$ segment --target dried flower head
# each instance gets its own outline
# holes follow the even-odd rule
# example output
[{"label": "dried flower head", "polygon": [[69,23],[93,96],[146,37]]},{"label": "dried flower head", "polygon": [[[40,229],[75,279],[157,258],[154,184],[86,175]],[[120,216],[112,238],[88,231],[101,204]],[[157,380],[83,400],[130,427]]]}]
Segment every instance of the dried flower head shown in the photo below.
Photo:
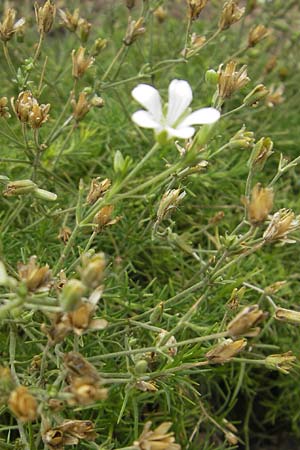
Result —
[{"label": "dried flower head", "polygon": [[208,1],[209,0],[187,0],[188,9],[188,13],[190,20],[194,21],[194,20],[198,19],[202,11],[205,7]]},{"label": "dried flower head", "polygon": [[73,108],[73,116],[76,122],[78,122],[84,118],[85,116],[89,111],[91,107],[91,102],[87,99],[87,95],[83,90],[79,95],[77,102],[74,97],[71,101],[71,104]]},{"label": "dried flower head", "polygon": [[19,386],[11,392],[8,402],[8,405],[10,409],[17,418],[23,422],[30,422],[35,420],[37,416],[37,403],[34,397],[30,394],[25,386]]},{"label": "dried flower head", "polygon": [[141,36],[145,33],[146,30],[144,26],[144,19],[145,18],[141,17],[136,21],[137,20],[132,20],[129,16],[128,24],[125,36],[123,40],[123,42],[126,46],[130,46],[133,43]]},{"label": "dried flower head", "polygon": [[81,302],[76,309],[68,314],[69,323],[74,333],[78,335],[81,335],[90,330],[101,330],[107,327],[107,321],[104,319],[92,319],[95,312],[95,306],[88,302]]},{"label": "dried flower head", "polygon": [[45,430],[42,434],[43,442],[47,445],[50,450],[63,450],[65,446],[78,444],[80,440],[94,441],[97,436],[97,434],[94,429],[94,423],[88,420],[64,420],[62,424],[54,428],[49,428]]},{"label": "dried flower head", "polygon": [[64,364],[66,368],[68,380],[70,383],[73,379],[82,378],[93,380],[95,382],[100,382],[100,377],[95,367],[84,358],[80,353],[72,351],[64,355]]},{"label": "dried flower head", "polygon": [[34,5],[36,20],[38,28],[39,33],[43,34],[48,33],[51,29],[55,18],[56,12],[56,7],[54,3],[50,0],[47,0],[44,4],[44,5],[39,7],[38,3],[36,1]]},{"label": "dried flower head", "polygon": [[199,35],[195,33],[192,33],[190,40],[190,44],[189,44],[188,48],[183,49],[181,53],[183,57],[189,58],[195,54],[202,48],[206,41],[206,37],[204,36]]},{"label": "dried flower head", "polygon": [[211,364],[221,364],[230,361],[231,359],[245,348],[247,344],[247,340],[245,338],[234,341],[231,339],[227,339],[222,342],[218,344],[208,352],[206,354],[207,358]]},{"label": "dried flower head", "polygon": [[37,263],[37,256],[31,256],[27,264],[19,263],[18,266],[18,273],[21,280],[25,283],[28,290],[34,292],[39,291],[44,291],[49,289],[51,284],[52,279],[52,275],[48,265],[40,267]]},{"label": "dried flower head", "polygon": [[273,215],[271,221],[263,235],[265,242],[269,242],[280,241],[283,243],[294,243],[295,241],[288,238],[288,235],[295,230],[299,229],[300,221],[300,216],[295,216],[294,212],[288,209],[281,209]]},{"label": "dried flower head", "polygon": [[268,36],[269,36],[270,32],[270,30],[263,25],[261,24],[258,25],[253,27],[250,31],[248,37],[248,45],[249,47],[253,47],[257,45],[257,44]]},{"label": "dried flower head", "polygon": [[105,205],[105,206],[101,208],[99,212],[95,215],[94,219],[95,229],[96,232],[101,232],[105,227],[113,225],[117,223],[121,219],[120,215],[113,218],[114,206],[115,205]]},{"label": "dried flower head", "polygon": [[16,10],[12,8],[7,8],[9,9],[5,10],[4,15],[2,19],[2,22],[0,22],[0,38],[3,42],[7,42],[8,41],[12,38],[14,34],[22,30],[24,26],[25,22],[25,18],[22,18],[17,21],[15,21],[16,17]]},{"label": "dried flower head", "polygon": [[7,197],[22,195],[29,194],[27,193],[32,193],[37,189],[37,185],[31,180],[16,180],[7,183],[6,186],[5,190],[3,191],[3,195]]},{"label": "dried flower head", "polygon": [[0,117],[7,119],[11,117],[11,114],[9,112],[8,105],[7,107],[8,101],[7,97],[1,97],[0,100]]},{"label": "dried flower head", "polygon": [[85,43],[88,39],[91,30],[92,24],[85,19],[84,18],[80,18],[78,24],[78,26],[79,36],[82,43]]},{"label": "dried flower head", "polygon": [[258,103],[268,95],[269,91],[263,84],[259,84],[253,88],[246,96],[243,100],[243,103],[247,106],[252,106],[254,107],[258,105]]},{"label": "dried flower head", "polygon": [[34,103],[29,113],[28,120],[28,124],[34,129],[40,128],[48,119],[49,117],[50,104],[43,104],[39,105],[36,101],[36,103]]},{"label": "dried flower head", "polygon": [[68,401],[68,405],[75,405],[77,404],[82,405],[86,405],[94,403],[100,400],[106,400],[108,395],[108,390],[100,385],[99,381],[96,381],[88,377],[80,377],[72,379],[72,380],[70,385],[66,388],[66,392],[72,393],[72,397]]},{"label": "dried flower head", "polygon": [[174,209],[176,209],[179,203],[182,201],[186,194],[186,192],[179,189],[172,189],[170,190],[169,190],[164,193],[159,205],[157,212],[157,222],[159,223],[163,221],[165,219],[170,216]]},{"label": "dried flower head", "polygon": [[223,69],[223,64],[220,65],[218,71],[218,94],[220,98],[224,100],[224,99],[229,98],[233,95],[233,93],[243,88],[250,80],[247,75],[247,65],[242,66],[239,70],[236,70],[238,64],[234,61],[229,61],[231,62],[227,63],[225,69]]},{"label": "dried flower head", "polygon": [[252,225],[259,225],[264,222],[267,218],[273,207],[273,203],[274,195],[272,188],[263,188],[261,184],[257,183],[252,190],[250,202],[247,198],[244,198],[244,202],[246,206],[248,214],[248,218]]},{"label": "dried flower head", "polygon": [[64,226],[59,230],[58,239],[61,241],[65,244],[69,241],[70,235],[71,237],[72,232],[71,228],[67,227],[68,226]]},{"label": "dried flower head", "polygon": [[80,17],[79,12],[79,8],[76,8],[72,14],[67,8],[66,12],[61,9],[59,9],[59,14],[62,20],[62,25],[67,29],[72,32],[76,32],[79,23]]},{"label": "dried flower head", "polygon": [[11,104],[16,115],[21,122],[29,124],[34,129],[41,127],[43,123],[47,121],[49,117],[48,113],[50,108],[50,104],[42,104],[40,105],[36,99],[30,91],[22,91],[18,96],[17,100],[15,102],[13,97],[11,100]]},{"label": "dried flower head", "polygon": [[162,6],[160,6],[154,10],[153,14],[156,19],[157,19],[159,23],[163,23],[165,20],[167,16],[167,12],[165,8]]},{"label": "dried flower head", "polygon": [[270,108],[271,108],[278,105],[283,103],[285,99],[283,95],[285,89],[283,84],[280,85],[276,87],[273,85],[270,86],[268,93],[265,99],[266,105]]},{"label": "dried flower head", "polygon": [[270,355],[266,357],[265,362],[266,367],[272,370],[278,370],[287,375],[292,368],[297,359],[293,354],[291,350],[282,354],[276,354]]},{"label": "dried flower head", "polygon": [[73,50],[72,53],[72,60],[73,64],[72,73],[73,77],[77,79],[82,77],[88,69],[94,62],[94,58],[90,56],[85,57],[85,53],[86,49],[82,47],[78,47],[80,48],[77,51]]},{"label": "dried flower head", "polygon": [[219,22],[219,29],[223,31],[229,28],[235,23],[239,21],[244,14],[245,10],[245,8],[239,8],[238,6],[238,2],[235,0],[230,0],[225,2]]},{"label": "dried flower head", "polygon": [[258,305],[253,305],[243,309],[228,325],[227,328],[228,331],[231,336],[249,335],[253,330],[253,328],[265,318],[266,314],[261,310],[260,310]]},{"label": "dried flower head", "polygon": [[107,178],[100,182],[100,178],[99,177],[92,180],[91,183],[89,192],[87,196],[87,202],[91,205],[95,203],[98,199],[103,198],[106,192],[107,192],[111,185],[111,181]]},{"label": "dried flower head", "polygon": [[142,450],[180,450],[181,446],[175,443],[174,433],[169,431],[172,425],[172,422],[164,422],[152,431],[150,430],[152,423],[151,421],[147,421],[145,425],[142,433],[139,437],[137,441],[135,441],[133,445],[137,447],[137,449]]}]

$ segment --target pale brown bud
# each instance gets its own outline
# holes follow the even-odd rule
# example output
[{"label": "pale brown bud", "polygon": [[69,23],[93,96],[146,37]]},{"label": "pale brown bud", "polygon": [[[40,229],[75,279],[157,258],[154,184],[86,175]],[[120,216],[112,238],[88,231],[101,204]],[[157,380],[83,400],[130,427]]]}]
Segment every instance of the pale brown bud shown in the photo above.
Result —
[{"label": "pale brown bud", "polygon": [[281,354],[275,354],[267,356],[265,360],[266,367],[272,370],[278,370],[287,375],[292,368],[297,359],[290,350],[288,352]]},{"label": "pale brown bud", "polygon": [[80,353],[72,351],[64,355],[64,364],[67,370],[69,380],[80,377],[83,378],[88,378],[96,382],[100,382],[100,377],[95,367],[84,358]]},{"label": "pale brown bud", "polygon": [[77,102],[76,101],[74,97],[71,101],[71,104],[73,108],[73,116],[77,123],[78,122],[83,119],[88,112],[89,112],[91,105],[90,101],[88,100],[87,99],[87,94],[84,92],[80,92]]},{"label": "pale brown bud", "polygon": [[237,64],[235,61],[231,61],[227,64],[224,70],[222,63],[219,67],[218,72],[218,94],[221,99],[225,99],[231,97],[233,93],[243,88],[250,80],[247,75],[247,65],[242,66],[239,70],[236,70]]},{"label": "pale brown bud", "polygon": [[253,47],[257,45],[257,44],[268,36],[269,36],[270,32],[269,28],[268,30],[264,25],[259,24],[259,25],[253,27],[250,31],[248,37],[248,45],[249,47]]},{"label": "pale brown bud", "polygon": [[15,21],[16,15],[16,10],[12,8],[8,8],[10,9],[5,10],[3,18],[2,17],[2,22],[0,22],[0,38],[3,42],[7,42],[8,41],[12,38],[14,34],[22,30],[24,26],[25,22],[24,18],[19,19],[16,23]]},{"label": "pale brown bud", "polygon": [[288,209],[282,209],[274,214],[269,225],[263,235],[264,240],[267,242],[281,241],[284,243],[294,243],[295,241],[288,238],[288,234],[298,229],[300,224],[300,216],[295,216],[294,212]]},{"label": "pale brown bud", "polygon": [[68,320],[72,329],[75,334],[80,336],[86,332],[90,330],[101,330],[105,329],[108,323],[105,319],[94,319],[92,318],[94,314],[95,310],[95,305],[88,302],[81,302],[74,311],[68,313]]},{"label": "pale brown bud", "polygon": [[140,17],[137,21],[133,20],[129,16],[128,24],[125,36],[123,40],[123,43],[127,46],[129,46],[139,38],[140,36],[144,34],[146,30],[144,26],[144,18]]},{"label": "pale brown bud", "polygon": [[246,206],[248,214],[248,218],[252,225],[259,225],[264,222],[267,218],[273,207],[274,194],[272,188],[263,188],[260,183],[257,183],[252,190],[250,202],[247,198],[244,198],[244,202]]},{"label": "pale brown bud", "polygon": [[164,422],[151,432],[151,428],[152,422],[150,421],[145,423],[145,425],[142,433],[137,440],[132,444],[139,450],[180,450],[181,446],[175,442],[174,433],[169,431],[172,425],[172,422]]},{"label": "pale brown bud", "polygon": [[8,102],[8,101],[7,97],[1,97],[0,100],[0,117],[7,119],[11,117],[11,115],[7,106]]},{"label": "pale brown bud", "polygon": [[90,102],[92,107],[99,108],[99,109],[104,107],[105,103],[104,99],[101,97],[97,95],[94,95],[91,100],[91,102]]},{"label": "pale brown bud", "polygon": [[243,101],[244,104],[248,106],[257,106],[258,103],[268,95],[269,91],[263,84],[258,84],[260,85],[255,86],[249,94],[247,94]]},{"label": "pale brown bud", "polygon": [[8,402],[8,405],[10,409],[17,418],[23,422],[29,422],[34,421],[37,417],[37,403],[34,397],[30,394],[25,386],[19,386],[11,392]]},{"label": "pale brown bud", "polygon": [[104,195],[110,187],[111,186],[111,182],[112,181],[107,178],[100,182],[100,178],[99,177],[97,178],[92,180],[91,183],[89,192],[87,198],[87,202],[90,204],[94,204],[98,199],[103,198]]},{"label": "pale brown bud", "polygon": [[253,305],[243,309],[227,326],[227,330],[231,336],[247,335],[249,331],[251,332],[254,327],[263,320],[266,316],[264,312],[260,310],[258,305]]},{"label": "pale brown bud", "polygon": [[86,287],[80,280],[74,279],[69,279],[64,286],[60,294],[60,298],[59,298],[62,309],[67,312],[75,310],[79,304],[82,298],[86,291]]},{"label": "pale brown bud", "polygon": [[21,280],[25,282],[26,286],[29,291],[35,291],[48,290],[50,286],[52,277],[51,271],[48,265],[41,267],[36,264],[37,258],[36,256],[32,256],[27,264],[19,263],[18,266],[18,273]]},{"label": "pale brown bud", "polygon": [[94,429],[94,424],[89,420],[65,420],[58,426],[54,428],[49,428],[44,430],[42,434],[42,438],[44,443],[48,446],[50,450],[64,450],[65,446],[73,445],[77,445],[81,439],[89,441],[94,441],[97,436],[97,434]]},{"label": "pale brown bud", "polygon": [[98,253],[91,256],[85,255],[87,254],[82,255],[82,265],[79,271],[82,280],[84,284],[88,286],[89,288],[93,289],[99,286],[103,279],[104,275],[104,271],[106,266],[106,262],[104,253]]},{"label": "pale brown bud", "polygon": [[80,17],[78,8],[76,8],[72,14],[68,9],[65,11],[59,9],[59,14],[62,20],[62,25],[67,29],[72,32],[76,32],[78,25]]},{"label": "pale brown bud", "polygon": [[73,63],[72,74],[74,78],[81,78],[92,64],[94,63],[94,58],[90,56],[85,57],[85,52],[86,48],[80,47],[77,51],[73,50],[72,53],[72,61]]},{"label": "pale brown bud", "polygon": [[224,340],[222,343],[218,344],[213,348],[209,351],[205,355],[211,364],[221,364],[230,361],[231,359],[245,348],[247,344],[247,340],[243,338],[236,341],[229,339]]},{"label": "pale brown bud", "polygon": [[37,104],[37,100],[35,99],[30,91],[22,91],[18,96],[17,100],[14,103],[14,98],[11,99],[11,101],[12,107],[19,120],[24,123],[28,123],[29,115],[30,111],[31,111],[34,104]]},{"label": "pale brown bud", "polygon": [[187,0],[187,1],[189,12],[188,12],[190,20],[194,21],[194,20],[198,19],[202,11],[205,7],[208,1],[209,0]]},{"label": "pale brown bud", "polygon": [[165,20],[167,16],[167,12],[165,8],[163,6],[159,6],[158,9],[157,7],[153,13],[154,17],[158,20],[159,23],[163,23]]},{"label": "pale brown bud", "polygon": [[230,445],[237,445],[239,441],[238,442],[238,437],[233,433],[229,431],[225,433],[225,437],[227,441]]},{"label": "pale brown bud", "polygon": [[108,42],[108,40],[103,38],[99,38],[95,40],[92,48],[91,53],[92,56],[96,56],[100,54],[107,46]]},{"label": "pale brown bud", "polygon": [[243,124],[243,127],[229,140],[230,148],[234,149],[236,148],[245,149],[252,148],[255,141],[254,134],[253,132],[249,131],[247,131],[245,126]]},{"label": "pale brown bud", "polygon": [[51,29],[53,24],[56,13],[56,8],[55,4],[50,1],[52,0],[47,0],[44,4],[43,6],[39,7],[38,3],[37,2],[34,4],[36,20],[38,28],[39,33],[44,34],[44,33],[48,33]]},{"label": "pale brown bud", "polygon": [[219,29],[223,31],[229,28],[235,23],[239,21],[244,14],[245,10],[245,8],[239,8],[236,0],[230,0],[225,2],[221,16],[219,22]]}]

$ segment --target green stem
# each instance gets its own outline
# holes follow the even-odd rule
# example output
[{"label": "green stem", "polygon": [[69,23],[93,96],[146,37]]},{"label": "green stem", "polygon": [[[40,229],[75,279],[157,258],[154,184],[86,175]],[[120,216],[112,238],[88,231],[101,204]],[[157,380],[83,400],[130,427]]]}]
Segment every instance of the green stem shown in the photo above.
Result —
[{"label": "green stem", "polygon": [[102,83],[107,78],[114,66],[122,54],[126,47],[124,43],[120,48],[107,69],[101,79]]},{"label": "green stem", "polygon": [[16,78],[17,76],[17,74],[12,61],[8,50],[7,43],[5,42],[3,42],[3,50],[6,61],[11,72]]}]

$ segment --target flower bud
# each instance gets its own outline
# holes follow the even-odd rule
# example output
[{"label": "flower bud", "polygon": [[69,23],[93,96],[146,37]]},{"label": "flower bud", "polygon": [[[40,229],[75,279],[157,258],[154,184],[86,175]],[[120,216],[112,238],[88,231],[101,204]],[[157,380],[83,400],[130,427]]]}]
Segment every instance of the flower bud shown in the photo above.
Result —
[{"label": "flower bud", "polygon": [[272,140],[268,137],[263,137],[256,143],[254,147],[249,160],[247,164],[250,169],[257,171],[255,172],[262,171],[267,160],[273,153],[273,144]]},{"label": "flower bud", "polygon": [[261,310],[260,310],[258,305],[253,305],[243,309],[227,326],[227,330],[231,336],[235,336],[246,335],[249,331],[251,332],[253,328],[265,318],[266,314]]},{"label": "flower bud", "polygon": [[158,20],[159,23],[163,23],[165,20],[167,16],[167,12],[165,8],[163,6],[159,6],[158,9],[157,7],[153,13],[154,17]]},{"label": "flower bud", "polygon": [[283,308],[276,308],[275,312],[274,317],[278,320],[289,323],[298,325],[299,323],[300,325],[300,312]]},{"label": "flower bud", "polygon": [[57,196],[56,194],[46,190],[38,188],[37,187],[34,191],[34,196],[41,199],[48,201],[55,201],[57,200]]},{"label": "flower bud", "polygon": [[252,106],[256,105],[259,101],[267,96],[269,92],[267,88],[262,84],[259,84],[244,98],[243,103],[244,104],[247,106]]},{"label": "flower bud", "polygon": [[146,360],[144,359],[139,359],[135,364],[135,372],[140,375],[146,373],[148,369],[148,364]]},{"label": "flower bud", "polygon": [[211,69],[210,69],[206,71],[205,76],[205,80],[207,84],[214,87],[217,86],[218,82],[218,74],[215,70]]},{"label": "flower bud", "polygon": [[237,91],[243,88],[250,80],[247,75],[247,66],[243,65],[239,70],[236,70],[238,64],[234,61],[229,61],[231,62],[227,63],[224,69],[222,63],[219,67],[218,72],[218,96],[223,100],[230,97]]},{"label": "flower bud", "polygon": [[63,311],[74,311],[82,298],[86,291],[86,286],[80,281],[76,279],[71,279],[66,283],[61,292],[60,297],[60,303]]},{"label": "flower bud", "polygon": [[60,9],[59,10],[59,14],[62,20],[62,25],[67,29],[72,32],[76,32],[78,25],[80,17],[79,14],[79,10],[77,7],[72,14],[69,10],[64,11]]},{"label": "flower bud", "polygon": [[25,386],[19,386],[11,392],[8,402],[8,406],[13,413],[20,421],[25,422],[31,422],[35,420],[37,416],[37,403],[34,397],[30,394]]},{"label": "flower bud", "polygon": [[106,205],[94,216],[95,231],[99,232],[104,228],[107,226],[113,225],[117,223],[121,218],[122,217],[116,216],[118,217],[112,218],[112,217],[114,210],[114,205]]},{"label": "flower bud", "polygon": [[56,8],[55,4],[50,1],[52,0],[48,0],[44,3],[43,7],[42,5],[40,8],[37,2],[34,4],[36,20],[38,28],[39,33],[43,34],[47,33],[51,30],[56,13]]},{"label": "flower bud", "polygon": [[164,303],[162,302],[160,302],[154,309],[151,314],[150,317],[150,321],[152,325],[156,325],[159,323],[160,323],[163,313],[164,309]]},{"label": "flower bud", "polygon": [[291,369],[296,361],[297,359],[290,350],[288,352],[281,354],[275,354],[267,356],[265,360],[265,364],[268,369],[274,370],[278,370],[284,374],[288,374]]},{"label": "flower bud", "polygon": [[245,338],[234,341],[231,339],[225,339],[222,343],[218,344],[213,348],[209,351],[205,355],[211,364],[221,364],[230,361],[231,359],[245,348],[247,344],[247,340]]},{"label": "flower bud", "polygon": [[91,106],[92,106],[96,108],[103,108],[105,104],[105,102],[103,98],[97,95],[94,95],[91,100]]},{"label": "flower bud", "polygon": [[108,41],[108,40],[103,38],[99,38],[95,40],[91,51],[91,55],[93,56],[97,56],[107,47]]}]

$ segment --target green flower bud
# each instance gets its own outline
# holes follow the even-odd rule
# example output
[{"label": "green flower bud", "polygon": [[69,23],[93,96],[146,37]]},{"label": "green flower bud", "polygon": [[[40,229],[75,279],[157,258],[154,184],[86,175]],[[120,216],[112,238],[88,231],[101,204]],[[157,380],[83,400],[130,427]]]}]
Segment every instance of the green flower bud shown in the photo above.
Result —
[{"label": "green flower bud", "polygon": [[206,71],[205,75],[205,79],[206,83],[210,86],[217,86],[218,82],[218,75],[216,71],[212,69],[210,69]]},{"label": "green flower bud", "polygon": [[62,290],[60,297],[60,303],[64,312],[73,311],[77,307],[85,292],[86,288],[84,284],[80,281],[76,279],[70,279],[65,285]]}]

